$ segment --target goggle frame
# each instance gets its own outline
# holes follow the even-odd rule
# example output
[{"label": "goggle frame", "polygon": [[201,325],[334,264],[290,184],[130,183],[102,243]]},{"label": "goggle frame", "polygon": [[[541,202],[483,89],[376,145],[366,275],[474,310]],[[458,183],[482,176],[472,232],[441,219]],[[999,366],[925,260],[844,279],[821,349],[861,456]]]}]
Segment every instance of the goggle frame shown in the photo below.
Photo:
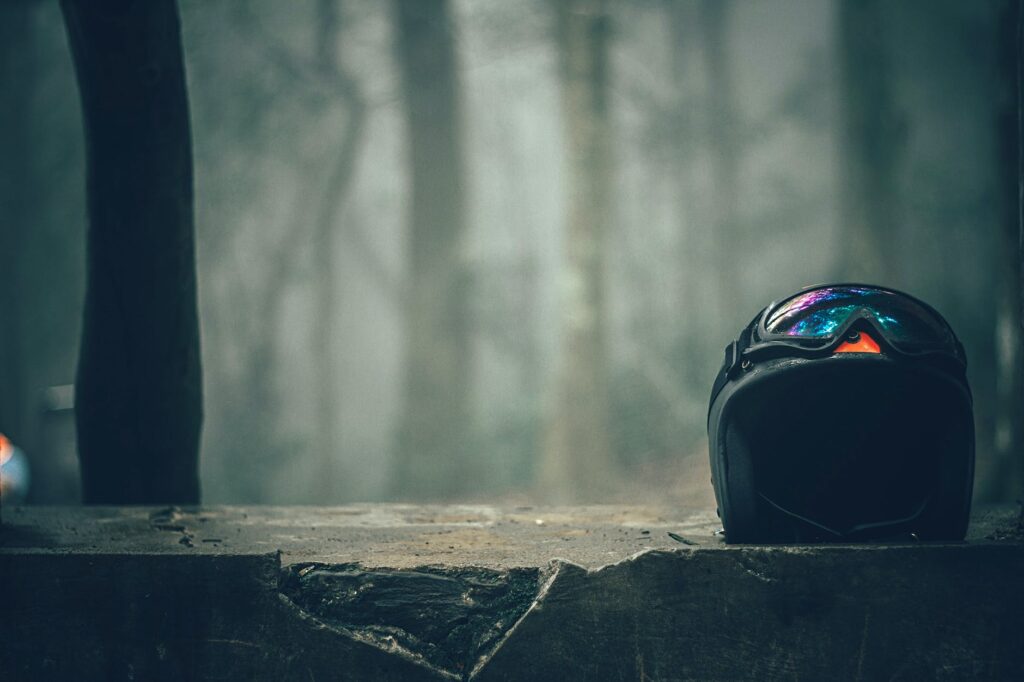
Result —
[{"label": "goggle frame", "polygon": [[[857,283],[831,283],[806,287],[796,294],[767,305],[757,316],[750,340],[737,356],[739,361],[759,362],[768,359],[791,357],[812,359],[831,355],[857,332],[868,332],[879,345],[884,354],[908,360],[930,360],[950,358],[966,369],[967,360],[963,347],[945,318],[931,305],[907,293],[887,287]],[[794,298],[816,290],[847,287],[873,290],[904,297],[926,311],[948,336],[948,344],[937,340],[934,346],[926,343],[912,344],[918,348],[907,348],[908,344],[894,341],[890,332],[878,321],[877,316],[868,305],[856,310],[828,336],[821,337],[799,336],[770,332],[767,328],[767,321],[779,307]]]}]

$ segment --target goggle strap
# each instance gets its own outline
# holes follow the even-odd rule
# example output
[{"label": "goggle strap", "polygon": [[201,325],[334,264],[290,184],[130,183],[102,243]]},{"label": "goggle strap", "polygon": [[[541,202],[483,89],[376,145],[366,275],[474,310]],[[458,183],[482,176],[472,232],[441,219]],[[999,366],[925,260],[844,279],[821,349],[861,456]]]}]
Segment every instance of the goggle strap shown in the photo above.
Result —
[{"label": "goggle strap", "polygon": [[709,403],[708,418],[710,420],[710,408],[718,394],[728,381],[736,376],[741,367],[743,353],[751,344],[753,331],[766,309],[762,309],[741,332],[739,336],[726,347],[723,364],[713,384]]}]

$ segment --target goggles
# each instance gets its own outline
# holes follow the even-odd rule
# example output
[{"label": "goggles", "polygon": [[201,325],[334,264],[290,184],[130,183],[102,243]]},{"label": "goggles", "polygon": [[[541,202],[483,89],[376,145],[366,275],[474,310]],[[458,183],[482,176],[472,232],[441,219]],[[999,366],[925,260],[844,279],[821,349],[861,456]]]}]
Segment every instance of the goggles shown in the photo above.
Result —
[{"label": "goggles", "polygon": [[812,287],[763,309],[726,351],[726,372],[731,374],[738,368],[749,368],[752,363],[783,357],[813,358],[846,352],[880,353],[901,358],[948,361],[965,368],[966,357],[962,346],[943,317],[931,306],[903,292],[872,285],[840,284]]}]

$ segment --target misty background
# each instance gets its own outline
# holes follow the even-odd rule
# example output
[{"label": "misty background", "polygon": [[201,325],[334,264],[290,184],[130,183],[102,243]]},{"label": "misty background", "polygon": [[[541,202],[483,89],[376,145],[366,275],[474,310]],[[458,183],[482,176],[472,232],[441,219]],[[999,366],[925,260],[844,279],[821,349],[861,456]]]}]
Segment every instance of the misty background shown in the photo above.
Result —
[{"label": "misty background", "polygon": [[[201,465],[204,503],[319,504],[385,500],[657,502],[713,506],[705,431],[708,395],[725,346],[761,307],[806,285],[831,281],[865,281],[901,288],[937,306],[960,336],[969,356],[978,442],[977,501],[1011,500],[1008,472],[1020,438],[1012,393],[1020,385],[1015,310],[1016,172],[1001,141],[1014,105],[1016,65],[1003,59],[1005,2],[741,1],[459,0],[434,5],[364,0],[179,0],[195,160],[196,230],[205,404]],[[23,0],[0,3],[0,360],[0,428],[25,452],[33,473],[29,502],[65,503],[79,500],[72,397],[83,299],[85,227],[84,142],[73,66],[57,2]]]}]

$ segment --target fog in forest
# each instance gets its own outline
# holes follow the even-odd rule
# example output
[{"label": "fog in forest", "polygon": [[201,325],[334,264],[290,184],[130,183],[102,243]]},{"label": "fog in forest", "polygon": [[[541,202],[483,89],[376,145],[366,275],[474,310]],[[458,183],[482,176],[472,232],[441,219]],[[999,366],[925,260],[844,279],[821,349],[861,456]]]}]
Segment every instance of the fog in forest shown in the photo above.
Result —
[{"label": "fog in forest", "polygon": [[[706,435],[707,400],[724,348],[763,306],[808,284],[861,280],[901,288],[935,305],[948,319],[967,349],[977,431],[977,501],[1011,500],[1006,464],[1019,447],[1019,417],[1006,397],[1020,385],[1015,311],[1016,177],[999,141],[1013,104],[1015,67],[998,58],[1006,30],[1000,2],[648,0],[454,0],[447,2],[344,0],[179,0],[194,153],[195,215],[204,400],[201,470],[204,503],[326,504],[387,500],[503,502],[643,502],[713,506]],[[58,3],[25,0],[0,4],[0,430],[22,449],[31,469],[30,503],[72,503],[79,500],[73,410],[85,272],[85,154],[78,89]]]}]

